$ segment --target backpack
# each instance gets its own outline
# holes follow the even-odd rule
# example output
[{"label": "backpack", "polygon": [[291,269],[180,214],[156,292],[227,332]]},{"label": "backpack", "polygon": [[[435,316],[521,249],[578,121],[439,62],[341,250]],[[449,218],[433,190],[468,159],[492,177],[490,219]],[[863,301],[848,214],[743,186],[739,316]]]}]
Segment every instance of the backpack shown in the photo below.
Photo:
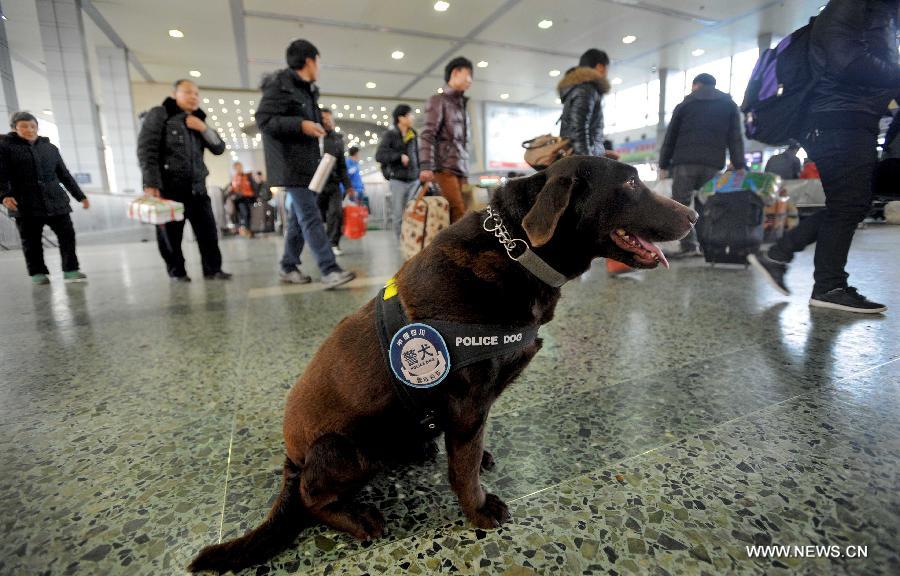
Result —
[{"label": "backpack", "polygon": [[557,160],[571,154],[572,150],[571,144],[568,138],[555,137],[550,134],[545,134],[523,142],[522,146],[525,150],[524,159],[526,163],[536,170],[542,170]]},{"label": "backpack", "polygon": [[809,23],[782,39],[776,47],[763,51],[754,68],[740,109],[745,115],[744,125],[747,138],[771,145],[782,145],[801,137],[807,101],[816,80],[809,58],[811,31],[816,18],[811,18]]}]

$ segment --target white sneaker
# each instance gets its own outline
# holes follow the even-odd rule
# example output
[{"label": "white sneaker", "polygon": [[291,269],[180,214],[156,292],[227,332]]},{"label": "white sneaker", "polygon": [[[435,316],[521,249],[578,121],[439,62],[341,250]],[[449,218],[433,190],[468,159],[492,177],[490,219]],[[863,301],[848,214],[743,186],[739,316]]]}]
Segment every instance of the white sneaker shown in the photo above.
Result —
[{"label": "white sneaker", "polygon": [[333,254],[336,256],[340,256],[344,253],[343,252],[339,247],[335,246],[333,246],[332,249]]},{"label": "white sneaker", "polygon": [[326,275],[322,278],[322,282],[325,286],[325,290],[330,290],[348,283],[356,277],[355,272],[339,270],[340,271],[335,271]]},{"label": "white sneaker", "polygon": [[306,284],[311,282],[311,277],[304,274],[299,270],[294,270],[290,272],[286,272],[280,269],[279,273],[279,277],[282,283],[289,284]]}]

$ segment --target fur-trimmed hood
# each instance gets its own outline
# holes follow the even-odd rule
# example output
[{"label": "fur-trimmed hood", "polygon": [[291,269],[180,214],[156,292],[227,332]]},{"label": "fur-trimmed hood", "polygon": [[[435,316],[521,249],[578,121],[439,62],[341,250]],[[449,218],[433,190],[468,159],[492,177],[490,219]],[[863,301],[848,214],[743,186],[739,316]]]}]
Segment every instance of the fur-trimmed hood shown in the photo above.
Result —
[{"label": "fur-trimmed hood", "polygon": [[[163,101],[162,105],[165,109],[168,117],[174,116],[180,113],[184,113],[184,111],[179,108],[174,98],[168,97]],[[196,110],[190,113],[204,121],[206,118],[206,114],[200,107]]]},{"label": "fur-trimmed hood", "polygon": [[587,83],[592,83],[601,94],[607,94],[610,90],[610,84],[608,79],[600,74],[592,68],[579,66],[568,70],[557,86],[558,93],[561,99],[565,99],[566,95],[576,86]]}]

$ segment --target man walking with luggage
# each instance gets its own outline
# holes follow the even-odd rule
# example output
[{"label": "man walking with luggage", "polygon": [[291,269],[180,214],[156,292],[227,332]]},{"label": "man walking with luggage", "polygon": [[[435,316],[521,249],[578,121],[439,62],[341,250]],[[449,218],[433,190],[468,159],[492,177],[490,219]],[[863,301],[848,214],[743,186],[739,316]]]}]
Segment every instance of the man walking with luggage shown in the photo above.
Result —
[{"label": "man walking with luggage", "polygon": [[341,186],[351,195],[356,194],[348,176],[345,158],[345,147],[342,135],[335,131],[335,125],[332,112],[324,108],[321,112],[322,118],[322,125],[326,132],[324,143],[324,152],[335,156],[336,162],[328,181],[316,200],[322,217],[326,224],[326,233],[335,256],[343,255],[339,245],[342,232],[343,215]]},{"label": "man walking with luggage", "polygon": [[826,198],[826,208],[803,220],[766,252],[749,257],[749,261],[783,294],[790,294],[784,279],[793,254],[816,242],[814,281],[810,305],[858,313],[883,313],[888,307],[867,299],[848,283],[848,274],[845,269],[851,243],[857,226],[871,209],[873,175],[877,160],[876,145],[880,117],[900,88],[900,70],[897,41],[898,34],[897,17],[899,0],[831,0],[815,21],[810,35],[810,61],[818,80],[813,88],[804,129],[803,145],[818,168]]},{"label": "man walking with luggage", "polygon": [[473,66],[469,59],[458,57],[450,61],[445,68],[444,77],[446,83],[441,93],[431,96],[426,104],[425,115],[425,126],[420,135],[419,142],[420,179],[423,183],[433,181],[437,183],[443,196],[449,201],[451,225],[465,214],[465,205],[462,195],[462,188],[467,184],[468,170],[468,146],[470,139],[470,123],[467,107],[468,98],[463,95],[471,86]]},{"label": "man walking with luggage", "polygon": [[256,120],[262,134],[269,182],[272,186],[284,187],[291,200],[305,240],[311,247],[322,275],[322,282],[328,290],[353,281],[355,274],[344,270],[337,264],[322,221],[315,194],[308,186],[322,157],[326,132],[322,125],[322,118],[318,104],[318,89],[315,83],[319,78],[320,58],[318,49],[307,40],[296,40],[288,46],[286,53],[287,68],[276,72],[264,79],[262,86],[263,95],[256,112]]},{"label": "man walking with luggage", "polygon": [[[691,206],[695,192],[716,175],[725,165],[726,148],[735,170],[744,170],[745,164],[740,111],[729,95],[716,89],[716,79],[710,74],[702,73],[695,77],[692,84],[692,91],[675,109],[660,152],[659,166],[661,170],[670,170],[673,178],[672,198],[686,206]],[[681,240],[681,251],[672,257],[684,257],[701,256],[696,234],[693,229],[690,234]]]},{"label": "man walking with luggage", "polygon": [[411,200],[418,187],[419,168],[418,153],[418,139],[413,125],[415,120],[410,105],[400,104],[393,111],[394,125],[383,133],[376,154],[376,161],[381,164],[383,174],[388,178],[392,197],[392,213],[395,237],[400,240],[402,218],[406,204]]},{"label": "man walking with luggage", "polygon": [[[200,250],[204,278],[228,280],[232,275],[222,270],[222,258],[218,244],[218,233],[205,183],[208,171],[203,159],[204,151],[208,149],[215,155],[221,155],[227,147],[220,136],[205,123],[205,114],[201,108],[198,86],[190,80],[179,80],[175,83],[173,95],[147,113],[138,138],[138,156],[142,172],[144,192],[148,196],[165,198],[184,204],[184,215],[191,225]],[[174,281],[189,282],[181,247],[184,225],[183,220],[156,226],[158,248],[166,264],[169,276]]]}]

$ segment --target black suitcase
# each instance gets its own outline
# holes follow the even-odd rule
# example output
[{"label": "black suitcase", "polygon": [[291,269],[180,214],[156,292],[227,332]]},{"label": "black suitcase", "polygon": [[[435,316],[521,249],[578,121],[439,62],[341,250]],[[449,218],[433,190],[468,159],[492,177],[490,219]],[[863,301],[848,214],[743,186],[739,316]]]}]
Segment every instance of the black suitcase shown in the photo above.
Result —
[{"label": "black suitcase", "polygon": [[258,201],[251,206],[250,225],[252,233],[262,233],[273,232],[275,227],[275,210],[266,202]]},{"label": "black suitcase", "polygon": [[698,238],[707,263],[738,264],[747,265],[746,256],[758,251],[763,240],[764,232],[764,203],[756,193],[749,191],[717,193],[708,199],[703,206],[701,219],[698,225]]}]

